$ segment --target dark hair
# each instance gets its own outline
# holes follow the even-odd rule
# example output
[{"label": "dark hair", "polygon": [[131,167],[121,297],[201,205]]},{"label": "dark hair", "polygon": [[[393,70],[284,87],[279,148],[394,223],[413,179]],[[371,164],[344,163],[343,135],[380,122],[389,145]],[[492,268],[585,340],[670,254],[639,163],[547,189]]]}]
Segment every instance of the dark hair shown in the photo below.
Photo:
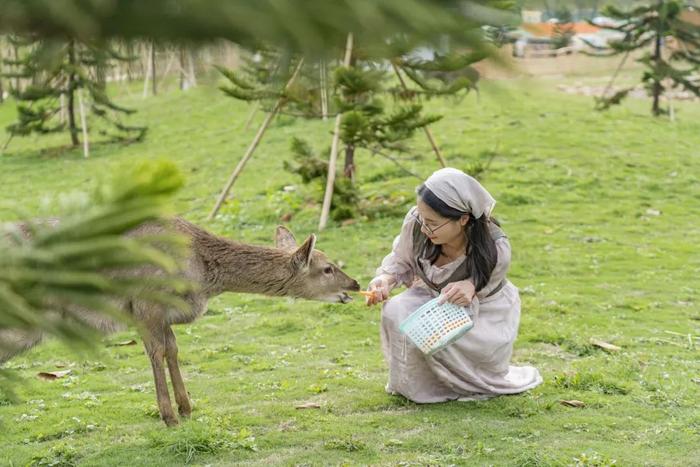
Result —
[{"label": "dark hair", "polygon": [[[466,250],[466,265],[467,271],[475,286],[477,292],[487,285],[497,261],[497,251],[495,243],[490,234],[488,225],[489,221],[498,224],[496,220],[486,215],[476,218],[470,213],[463,212],[449,206],[424,185],[420,185],[417,192],[423,202],[440,215],[451,220],[458,220],[464,215],[469,215],[469,221],[466,226],[467,245]],[[426,258],[433,263],[439,258],[442,249],[440,245],[432,245],[426,252]]]}]

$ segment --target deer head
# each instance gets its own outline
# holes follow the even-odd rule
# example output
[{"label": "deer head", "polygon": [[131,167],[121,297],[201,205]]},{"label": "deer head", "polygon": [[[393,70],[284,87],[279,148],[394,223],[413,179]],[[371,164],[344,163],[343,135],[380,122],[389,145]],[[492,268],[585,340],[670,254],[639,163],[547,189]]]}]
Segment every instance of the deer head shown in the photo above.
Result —
[{"label": "deer head", "polygon": [[321,251],[315,250],[316,236],[312,234],[299,247],[292,232],[282,226],[278,226],[276,232],[276,247],[291,253],[291,266],[294,273],[288,284],[288,293],[297,297],[336,303],[347,303],[352,300],[346,292],[361,290],[358,282],[347,275],[336,265],[331,262]]}]

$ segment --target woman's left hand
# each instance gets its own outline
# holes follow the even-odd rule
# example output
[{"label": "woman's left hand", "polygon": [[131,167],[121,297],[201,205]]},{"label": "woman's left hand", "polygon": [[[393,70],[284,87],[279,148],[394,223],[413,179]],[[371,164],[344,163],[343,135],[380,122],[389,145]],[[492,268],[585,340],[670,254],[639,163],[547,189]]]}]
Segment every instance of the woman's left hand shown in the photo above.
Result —
[{"label": "woman's left hand", "polygon": [[443,304],[446,302],[461,306],[469,306],[476,292],[474,284],[469,280],[464,280],[462,281],[454,282],[447,285],[442,289],[438,303],[439,304]]}]

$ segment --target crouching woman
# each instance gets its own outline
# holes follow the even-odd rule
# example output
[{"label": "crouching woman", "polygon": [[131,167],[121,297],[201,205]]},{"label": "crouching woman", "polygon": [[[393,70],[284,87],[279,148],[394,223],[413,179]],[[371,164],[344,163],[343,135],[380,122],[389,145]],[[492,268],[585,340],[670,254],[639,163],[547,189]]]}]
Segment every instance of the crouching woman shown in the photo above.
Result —
[{"label": "crouching woman", "polygon": [[[530,366],[511,366],[510,361],[519,326],[520,314],[519,290],[505,278],[511,259],[510,244],[505,234],[491,214],[495,201],[478,181],[457,169],[447,168],[437,171],[419,187],[417,203],[406,215],[400,235],[394,240],[392,252],[384,258],[368,288],[372,293],[367,304],[384,302],[381,323],[382,350],[389,368],[387,392],[401,395],[417,403],[484,399],[504,394],[520,393],[541,384],[542,379],[537,369]],[[419,307],[437,296],[443,301],[470,307],[475,312],[474,327],[451,345],[430,356],[424,355],[399,329],[400,324]],[[390,290],[400,284],[407,285],[407,290],[389,299]]]}]

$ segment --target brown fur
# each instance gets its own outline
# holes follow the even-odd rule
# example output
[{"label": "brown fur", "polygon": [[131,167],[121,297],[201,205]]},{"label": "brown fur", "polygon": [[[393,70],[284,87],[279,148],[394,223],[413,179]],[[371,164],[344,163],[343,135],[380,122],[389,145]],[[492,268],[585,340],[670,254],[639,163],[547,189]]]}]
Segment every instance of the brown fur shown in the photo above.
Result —
[{"label": "brown fur", "polygon": [[[161,417],[168,427],[178,423],[172,408],[165,375],[166,361],[180,415],[190,416],[191,407],[178,364],[178,350],[171,324],[190,323],[205,313],[209,299],[224,292],[244,292],[275,296],[287,296],[341,303],[350,300],[344,291],[359,290],[359,284],[330,262],[321,251],[314,250],[315,236],[311,235],[299,248],[290,231],[281,226],[277,228],[276,238],[277,248],[268,248],[239,243],[214,235],[178,217],[169,226],[187,237],[189,244],[188,255],[183,270],[183,275],[193,283],[194,289],[183,296],[188,308],[185,312],[169,310],[143,301],[133,300],[123,304],[137,323],[153,370],[158,405]],[[41,339],[41,333],[29,333],[10,330],[0,330],[0,363],[21,351],[36,345]],[[101,330],[109,332],[118,328],[115,322],[85,310],[80,316],[81,321]],[[133,235],[161,233],[171,228],[150,224],[134,230]],[[145,270],[134,273],[144,275],[160,273],[153,270]],[[20,230],[26,235],[28,231],[19,226]]]}]

